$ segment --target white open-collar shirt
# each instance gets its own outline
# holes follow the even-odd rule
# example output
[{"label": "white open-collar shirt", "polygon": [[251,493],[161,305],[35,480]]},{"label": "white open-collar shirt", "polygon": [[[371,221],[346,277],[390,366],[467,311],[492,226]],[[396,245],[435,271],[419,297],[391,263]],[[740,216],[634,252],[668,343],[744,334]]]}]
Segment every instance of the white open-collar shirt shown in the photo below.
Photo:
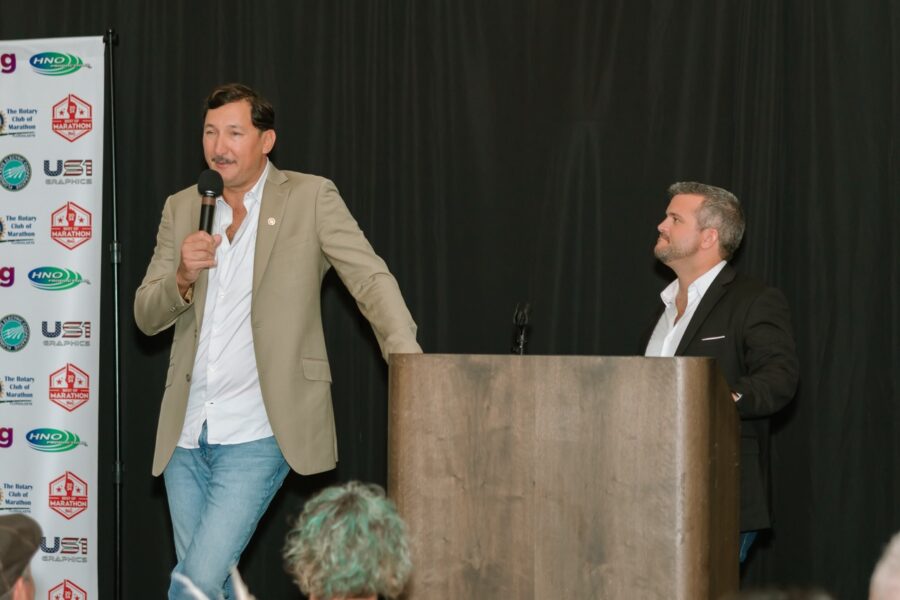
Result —
[{"label": "white open-collar shirt", "polygon": [[655,327],[645,352],[645,356],[652,357],[673,357],[690,322],[700,302],[712,283],[727,263],[723,260],[699,277],[688,286],[688,296],[686,309],[681,318],[676,322],[677,310],[675,300],[680,288],[678,278],[671,283],[659,294],[665,308]]},{"label": "white open-collar shirt", "polygon": [[194,364],[185,422],[178,446],[185,448],[197,448],[203,421],[207,422],[207,439],[209,444],[233,444],[249,442],[273,435],[263,401],[257,368],[250,320],[254,258],[260,205],[269,167],[269,162],[253,188],[244,195],[243,202],[248,213],[230,242],[225,232],[233,221],[233,211],[221,196],[217,198],[212,232],[221,234],[222,240],[216,251],[217,266],[209,269],[205,307]]}]

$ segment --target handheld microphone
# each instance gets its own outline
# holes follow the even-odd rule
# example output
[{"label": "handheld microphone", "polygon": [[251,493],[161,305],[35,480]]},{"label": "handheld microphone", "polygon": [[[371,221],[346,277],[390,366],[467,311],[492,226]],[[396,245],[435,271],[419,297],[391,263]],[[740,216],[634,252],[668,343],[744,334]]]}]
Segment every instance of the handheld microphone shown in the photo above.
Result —
[{"label": "handheld microphone", "polygon": [[197,188],[201,198],[201,209],[199,225],[199,230],[202,230],[211,235],[212,231],[216,198],[222,194],[224,186],[223,180],[220,174],[216,171],[208,168],[199,175]]}]

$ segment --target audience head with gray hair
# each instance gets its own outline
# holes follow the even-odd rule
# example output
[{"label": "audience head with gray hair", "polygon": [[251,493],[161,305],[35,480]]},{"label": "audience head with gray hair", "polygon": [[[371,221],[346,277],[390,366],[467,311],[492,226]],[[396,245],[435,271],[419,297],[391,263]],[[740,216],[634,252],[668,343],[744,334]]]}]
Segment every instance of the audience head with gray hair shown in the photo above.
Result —
[{"label": "audience head with gray hair", "polygon": [[411,572],[411,563],[406,534],[406,528],[392,501],[386,498],[383,489],[377,485],[351,482],[344,485],[327,488],[308,501],[294,528],[288,535],[284,552],[287,570],[293,575],[301,589],[312,600],[350,599],[383,597],[395,598],[402,592]]},{"label": "audience head with gray hair", "polygon": [[891,539],[875,568],[870,581],[869,600],[892,600],[900,598],[900,533],[896,533]]}]

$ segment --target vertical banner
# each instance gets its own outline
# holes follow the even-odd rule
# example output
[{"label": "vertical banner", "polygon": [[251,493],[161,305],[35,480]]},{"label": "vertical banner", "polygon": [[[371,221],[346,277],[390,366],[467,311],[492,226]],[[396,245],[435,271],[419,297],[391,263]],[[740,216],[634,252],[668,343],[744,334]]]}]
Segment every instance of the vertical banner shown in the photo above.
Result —
[{"label": "vertical banner", "polygon": [[97,600],[97,521],[99,337],[104,116],[104,45],[102,37],[0,41],[0,514],[27,513],[41,524],[44,539],[32,563],[37,599]]}]

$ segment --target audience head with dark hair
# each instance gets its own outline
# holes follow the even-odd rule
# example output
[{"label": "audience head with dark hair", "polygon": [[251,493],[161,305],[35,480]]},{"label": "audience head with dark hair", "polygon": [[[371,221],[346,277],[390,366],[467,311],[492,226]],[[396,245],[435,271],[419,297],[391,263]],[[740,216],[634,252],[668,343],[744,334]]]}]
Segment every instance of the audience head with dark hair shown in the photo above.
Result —
[{"label": "audience head with dark hair", "polygon": [[411,562],[406,536],[406,528],[392,501],[386,498],[383,489],[376,485],[351,482],[344,485],[327,488],[308,501],[294,528],[288,535],[284,553],[287,569],[295,578],[302,591],[313,600],[373,598],[379,595],[388,598],[395,598],[402,592],[411,572]]}]

